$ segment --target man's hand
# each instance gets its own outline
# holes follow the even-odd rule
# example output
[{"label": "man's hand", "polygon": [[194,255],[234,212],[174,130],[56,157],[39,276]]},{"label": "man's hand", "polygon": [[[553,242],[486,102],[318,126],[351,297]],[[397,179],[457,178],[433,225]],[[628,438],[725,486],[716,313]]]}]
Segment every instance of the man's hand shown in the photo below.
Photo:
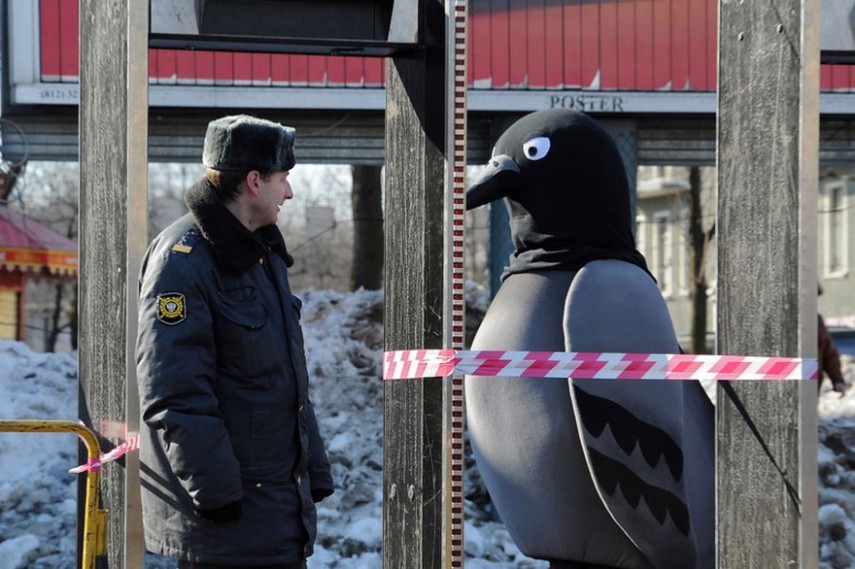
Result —
[{"label": "man's hand", "polygon": [[833,382],[833,391],[840,393],[841,399],[847,391],[849,386],[843,381]]}]

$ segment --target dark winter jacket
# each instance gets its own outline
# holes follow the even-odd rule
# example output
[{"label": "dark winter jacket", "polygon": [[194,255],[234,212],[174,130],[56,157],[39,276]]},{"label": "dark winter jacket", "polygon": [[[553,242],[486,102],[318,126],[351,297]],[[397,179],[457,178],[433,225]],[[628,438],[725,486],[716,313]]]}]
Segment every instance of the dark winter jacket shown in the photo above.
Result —
[{"label": "dark winter jacket", "polygon": [[[286,267],[292,263],[280,231],[272,225],[251,233],[219,202],[212,188],[204,180],[189,190],[186,199],[191,212],[163,231],[150,245],[141,270],[139,326],[136,357],[142,417],[140,443],[142,497],[146,546],[149,551],[193,561],[237,566],[297,562],[311,555],[316,533],[316,512],[313,502],[333,493],[330,469],[308,393],[308,378],[300,322],[300,301],[291,294]],[[222,518],[235,518],[225,522],[205,519],[212,510]]]},{"label": "dark winter jacket", "polygon": [[846,383],[841,369],[841,365],[838,351],[821,315],[818,315],[818,389],[820,389],[825,375],[831,380],[833,386],[844,386],[844,391]]}]

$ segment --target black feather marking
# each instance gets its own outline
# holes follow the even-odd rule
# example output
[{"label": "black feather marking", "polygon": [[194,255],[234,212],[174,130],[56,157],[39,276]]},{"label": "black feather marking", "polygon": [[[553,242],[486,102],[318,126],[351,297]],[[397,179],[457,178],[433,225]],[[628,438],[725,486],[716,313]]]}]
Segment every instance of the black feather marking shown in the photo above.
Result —
[{"label": "black feather marking", "polygon": [[637,508],[639,502],[642,498],[658,523],[664,525],[667,514],[680,532],[688,537],[691,526],[687,505],[678,497],[672,493],[659,487],[651,485],[645,482],[626,466],[588,447],[591,466],[597,481],[601,489],[610,496],[614,496],[616,488],[620,487],[622,496],[633,509]]},{"label": "black feather marking", "polygon": [[[585,429],[595,437],[597,438],[601,435],[607,424],[607,415],[599,410],[596,404],[596,401],[588,402],[588,399],[593,397],[576,388],[577,398],[579,401],[579,409]],[[585,399],[585,404],[581,401]],[[581,392],[582,396],[578,396]]]},{"label": "black feather marking", "polygon": [[682,451],[675,441],[662,429],[639,419],[624,407],[610,400],[593,395],[575,386],[576,399],[582,423],[587,431],[597,439],[602,433],[607,423],[610,427],[614,440],[627,455],[632,453],[636,445],[640,446],[643,457],[650,467],[655,468],[663,456],[675,482],[681,479],[684,465]]}]

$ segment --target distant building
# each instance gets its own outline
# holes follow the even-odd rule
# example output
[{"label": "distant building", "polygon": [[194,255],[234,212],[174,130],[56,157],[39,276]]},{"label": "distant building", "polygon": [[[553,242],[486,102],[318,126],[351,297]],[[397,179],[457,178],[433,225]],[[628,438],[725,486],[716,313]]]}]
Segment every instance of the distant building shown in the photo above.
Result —
[{"label": "distant building", "polygon": [[[639,250],[644,254],[666,300],[681,343],[687,345],[691,330],[691,289],[697,275],[692,274],[689,229],[691,200],[688,167],[655,167],[643,166],[638,169],[637,190],[636,236]],[[855,169],[823,168],[819,185],[817,250],[818,278],[825,292],[819,299],[819,309],[831,326],[855,327],[855,276],[851,273],[855,263],[855,245],[852,240],[855,229]],[[715,221],[717,199],[715,169],[703,166],[700,170],[701,229],[708,234]],[[711,345],[715,336],[716,314],[716,237],[713,236],[705,255],[705,277],[707,284],[707,336]]]},{"label": "distant building", "polygon": [[855,244],[852,239],[855,234],[855,169],[826,168],[821,171],[818,205],[818,264],[819,278],[825,293],[819,298],[819,309],[829,326],[843,326],[855,328],[855,276],[852,271],[855,267]]}]

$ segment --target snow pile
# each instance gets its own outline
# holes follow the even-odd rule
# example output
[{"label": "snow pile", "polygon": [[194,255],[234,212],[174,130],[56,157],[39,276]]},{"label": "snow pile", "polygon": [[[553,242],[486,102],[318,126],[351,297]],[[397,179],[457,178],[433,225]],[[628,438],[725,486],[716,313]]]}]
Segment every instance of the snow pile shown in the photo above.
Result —
[{"label": "snow pile", "polygon": [[[2,433],[0,437],[0,569],[40,569],[72,567],[75,554],[76,500],[76,476],[66,472],[77,461],[77,436],[68,434]],[[23,343],[0,341],[0,419],[77,419],[77,359],[65,354],[41,354],[32,352]]]},{"label": "snow pile", "polygon": [[[302,317],[309,366],[313,379],[311,394],[332,463],[336,493],[318,505],[319,525],[315,555],[309,560],[309,569],[377,569],[381,567],[382,526],[382,463],[383,387],[380,377],[383,342],[383,298],[380,292],[360,291],[348,294],[326,291],[304,291]],[[0,434],[0,569],[63,569],[75,566],[76,476],[66,472],[76,463],[76,436],[66,435]],[[841,399],[826,382],[820,395],[819,464],[819,502],[820,568],[825,569],[855,568],[855,387]],[[76,354],[36,354],[19,342],[0,341],[0,418],[76,419],[77,415]],[[465,547],[467,569],[546,569],[547,564],[522,555],[491,508],[470,457],[467,461]],[[487,307],[482,292],[468,285],[467,300],[471,310],[482,311]],[[148,554],[145,569],[173,569],[176,562]],[[843,362],[849,384],[855,384],[855,359],[845,356]]]},{"label": "snow pile", "polygon": [[[832,391],[827,380],[820,397],[819,410],[820,415],[818,455],[819,497],[819,511],[820,569],[842,569],[855,567],[855,488],[855,387],[851,387],[842,398]],[[842,354],[841,361],[847,383],[851,386],[855,385],[855,358]]]}]

